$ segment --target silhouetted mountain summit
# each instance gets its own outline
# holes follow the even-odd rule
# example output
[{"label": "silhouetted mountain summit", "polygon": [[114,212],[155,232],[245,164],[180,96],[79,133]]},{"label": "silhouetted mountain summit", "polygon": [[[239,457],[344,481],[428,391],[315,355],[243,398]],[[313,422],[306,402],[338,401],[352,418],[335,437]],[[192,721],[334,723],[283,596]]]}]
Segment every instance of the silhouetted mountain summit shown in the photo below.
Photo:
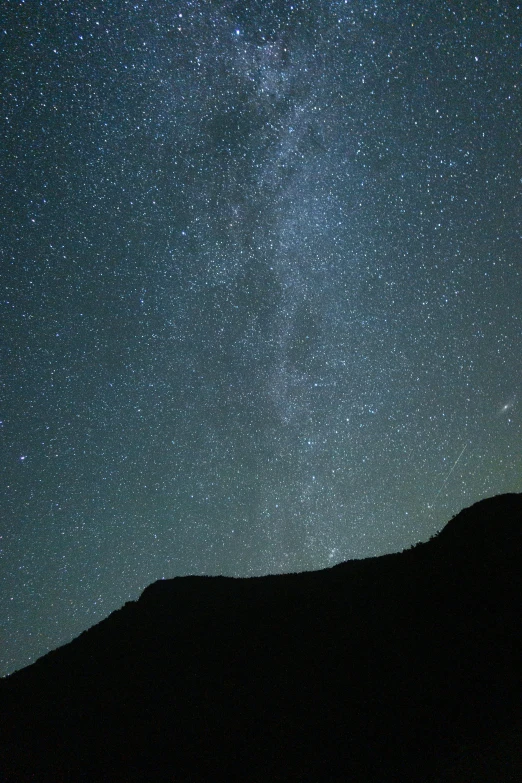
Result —
[{"label": "silhouetted mountain summit", "polygon": [[345,563],[323,571],[242,579],[218,577],[183,577],[152,583],[141,596],[71,642],[0,682],[1,714],[0,771],[6,781],[174,781],[181,783],[222,780],[261,783],[268,781],[407,781],[451,783],[522,781],[522,628],[522,494],[487,499],[461,512],[434,538],[401,553]]}]

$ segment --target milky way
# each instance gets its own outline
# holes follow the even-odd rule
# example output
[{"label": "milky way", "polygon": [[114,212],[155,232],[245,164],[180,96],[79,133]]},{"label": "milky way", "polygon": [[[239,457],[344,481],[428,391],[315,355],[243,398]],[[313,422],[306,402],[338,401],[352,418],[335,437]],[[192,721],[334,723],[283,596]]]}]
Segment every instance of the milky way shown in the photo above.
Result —
[{"label": "milky way", "polygon": [[520,43],[516,15],[492,3],[233,2],[229,1],[54,3],[9,3],[3,24],[2,194],[2,441],[2,587],[0,605],[5,635],[2,672],[18,668],[101,619],[156,579],[191,573],[246,575],[326,567],[342,560],[400,550],[437,532],[455,512],[487,495],[522,490],[520,398],[522,297],[520,238]]}]

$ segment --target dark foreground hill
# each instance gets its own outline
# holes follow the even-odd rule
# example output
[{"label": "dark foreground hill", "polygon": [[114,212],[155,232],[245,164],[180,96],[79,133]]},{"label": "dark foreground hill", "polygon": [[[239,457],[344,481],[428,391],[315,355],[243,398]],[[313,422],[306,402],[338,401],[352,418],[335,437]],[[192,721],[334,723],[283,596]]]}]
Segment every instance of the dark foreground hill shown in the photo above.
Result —
[{"label": "dark foreground hill", "polygon": [[0,779],[10,781],[171,781],[182,783],[223,780],[262,783],[273,781],[403,781],[463,783],[522,781],[522,600],[522,495],[505,495],[478,503],[455,517],[438,536],[403,553],[341,564],[326,571],[258,578],[186,577],[153,583],[140,597],[70,643],[0,682]]}]

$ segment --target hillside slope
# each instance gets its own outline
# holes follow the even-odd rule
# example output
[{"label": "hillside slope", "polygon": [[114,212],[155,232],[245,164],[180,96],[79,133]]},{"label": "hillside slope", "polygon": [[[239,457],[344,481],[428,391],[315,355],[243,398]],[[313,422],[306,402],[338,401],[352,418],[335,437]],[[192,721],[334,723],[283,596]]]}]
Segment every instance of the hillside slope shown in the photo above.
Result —
[{"label": "hillside slope", "polygon": [[0,682],[0,770],[7,781],[215,781],[348,781],[513,781],[522,779],[522,495],[505,495],[483,501],[461,512],[431,541],[398,554],[344,563],[324,571],[256,578],[186,577],[160,581],[148,587],[137,602],[131,602],[68,644]]}]

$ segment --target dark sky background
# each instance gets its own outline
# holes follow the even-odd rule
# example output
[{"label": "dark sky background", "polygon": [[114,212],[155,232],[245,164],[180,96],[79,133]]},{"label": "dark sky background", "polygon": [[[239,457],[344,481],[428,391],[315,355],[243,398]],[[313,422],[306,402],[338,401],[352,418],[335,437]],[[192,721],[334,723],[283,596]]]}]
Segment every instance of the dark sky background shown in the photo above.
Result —
[{"label": "dark sky background", "polygon": [[1,212],[2,218],[1,385],[1,674],[19,668],[95,623],[159,578],[194,573],[250,575],[326,567],[342,560],[401,550],[439,530],[459,509],[491,494],[522,490],[522,301],[520,120],[521,20],[515,5],[503,2],[247,1],[12,2],[2,5]]}]

